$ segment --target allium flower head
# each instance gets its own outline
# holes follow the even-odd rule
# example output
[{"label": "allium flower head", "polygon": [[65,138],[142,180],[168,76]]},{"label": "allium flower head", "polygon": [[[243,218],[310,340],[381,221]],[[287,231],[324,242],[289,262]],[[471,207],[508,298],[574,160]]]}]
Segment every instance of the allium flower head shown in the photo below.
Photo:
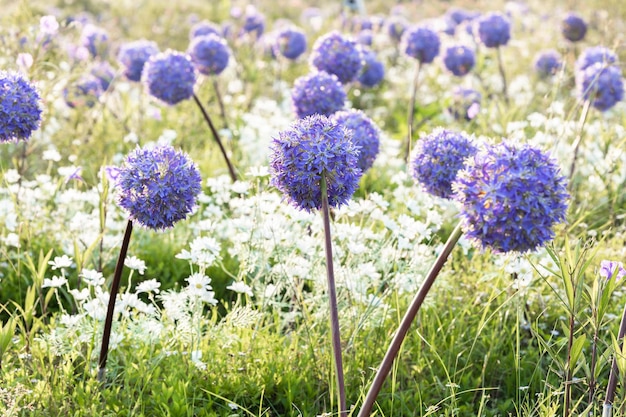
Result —
[{"label": "allium flower head", "polygon": [[307,41],[305,33],[299,29],[293,27],[289,27],[280,31],[277,35],[275,41],[275,45],[277,52],[286,58],[293,60],[295,60],[305,52],[307,47]]},{"label": "allium flower head", "polygon": [[438,34],[434,31],[428,28],[418,26],[414,26],[405,31],[402,38],[402,51],[408,56],[417,60],[421,63],[431,63],[439,53],[440,47],[440,39]]},{"label": "allium flower head", "polygon": [[587,25],[585,21],[578,15],[574,13],[570,13],[561,21],[561,31],[564,37],[568,40],[572,42],[576,42],[581,41],[585,37],[587,30]]},{"label": "allium flower head", "polygon": [[264,33],[265,29],[265,16],[261,13],[253,6],[247,6],[246,11],[242,28],[242,34],[249,34],[254,35],[257,39]]},{"label": "allium flower head", "polygon": [[333,31],[317,39],[313,47],[310,59],[311,65],[321,71],[336,75],[342,85],[355,79],[361,67],[361,57],[356,42],[342,35],[337,31]]},{"label": "allium flower head", "polygon": [[120,63],[124,66],[124,74],[130,81],[140,81],[142,72],[146,61],[152,56],[159,53],[159,48],[155,42],[143,39],[127,43],[121,46],[117,58]]},{"label": "allium flower head", "polygon": [[197,70],[204,75],[218,75],[227,67],[230,56],[230,51],[225,40],[221,37],[215,34],[199,36],[193,38],[188,49],[188,53]]},{"label": "allium flower head", "polygon": [[620,68],[613,65],[608,66],[601,63],[597,63],[588,67],[583,71],[578,74],[576,78],[579,95],[586,100],[591,100],[591,104],[598,110],[605,111],[611,108],[618,102],[622,100],[624,95],[624,83]]},{"label": "allium flower head", "polygon": [[109,39],[108,32],[105,30],[92,24],[86,24],[81,33],[80,44],[87,49],[92,57],[100,56],[101,57],[107,57],[109,46]]},{"label": "allium flower head", "polygon": [[609,260],[602,260],[601,262],[599,274],[602,278],[608,279],[612,278],[615,273],[615,279],[619,280],[625,276],[626,276],[626,270],[622,262],[613,261]]},{"label": "allium flower head", "polygon": [[360,49],[363,65],[357,79],[359,83],[366,87],[372,87],[380,83],[384,77],[385,72],[385,68],[383,63],[377,59],[376,53],[365,47],[361,47]]},{"label": "allium flower head", "polygon": [[616,64],[618,60],[617,56],[614,52],[603,46],[587,47],[576,60],[575,68],[576,72],[580,72],[592,65],[597,63],[601,63],[608,65]]},{"label": "allium flower head", "polygon": [[111,83],[115,76],[115,71],[108,62],[105,61],[95,62],[90,71],[90,74],[97,78],[99,81],[101,86],[101,90],[104,91],[108,90]]},{"label": "allium flower head", "polygon": [[39,128],[42,117],[41,97],[35,87],[19,73],[13,72],[0,71],[0,143],[9,141],[28,140],[33,132]]},{"label": "allium flower head", "polygon": [[539,76],[545,78],[556,74],[562,67],[562,59],[560,54],[555,50],[551,49],[544,51],[540,52],[537,56],[534,63],[534,67],[536,71]]},{"label": "allium flower head", "polygon": [[408,25],[407,21],[403,18],[398,16],[393,16],[388,19],[386,24],[387,32],[389,36],[393,41],[400,42],[404,33],[407,29]]},{"label": "allium flower head", "polygon": [[168,104],[173,105],[183,100],[188,99],[193,95],[196,78],[196,73],[193,64],[188,56],[182,53],[175,51],[170,50],[151,56],[145,65],[142,74],[142,80],[146,85],[150,94]]},{"label": "allium flower head", "polygon": [[456,76],[464,76],[475,66],[475,53],[471,48],[461,45],[456,45],[447,48],[443,59],[445,67]]},{"label": "allium flower head", "polygon": [[468,159],[465,169],[461,170],[452,185],[454,197],[461,205],[460,217],[464,231],[469,238],[483,248],[489,247],[498,252],[525,252],[534,250],[554,237],[553,226],[565,220],[568,196],[565,179],[561,174],[556,162],[540,150],[529,145],[517,146],[504,142],[478,151],[473,157]]},{"label": "allium flower head", "polygon": [[357,165],[363,174],[367,170],[372,166],[379,151],[380,139],[380,132],[378,128],[370,118],[360,110],[352,109],[334,113],[330,118],[341,126],[345,127],[352,132],[352,141],[359,151],[359,156]]},{"label": "allium flower head", "polygon": [[452,8],[447,11],[446,15],[457,25],[458,25],[464,22],[471,21],[479,16],[480,14],[479,12],[466,10],[461,8]]},{"label": "allium flower head", "polygon": [[175,222],[186,218],[196,204],[196,200],[201,188],[201,178],[197,167],[186,154],[179,152],[167,145],[153,148],[137,148],[128,155],[119,172],[117,188],[119,192],[118,204],[128,212],[130,219],[145,227],[158,230],[172,227]]},{"label": "allium flower head", "polygon": [[102,85],[101,80],[90,74],[81,77],[77,80],[64,88],[63,93],[64,99],[66,103],[70,108],[93,107],[97,102],[102,93]]},{"label": "allium flower head", "polygon": [[221,36],[221,27],[215,23],[207,21],[208,20],[204,20],[199,22],[192,26],[190,30],[190,40],[192,40],[196,37],[201,36],[212,34],[219,36]]},{"label": "allium flower head", "polygon": [[479,18],[476,23],[476,32],[481,42],[488,48],[495,48],[501,46],[506,45],[510,39],[511,24],[508,18],[503,14],[496,12],[492,12]]},{"label": "allium flower head", "polygon": [[469,88],[457,87],[452,90],[451,104],[448,110],[455,119],[464,119],[467,121],[474,119],[480,111],[480,105],[482,97],[479,91]]},{"label": "allium flower head", "polygon": [[412,163],[412,175],[423,187],[429,193],[442,198],[452,198],[451,184],[455,179],[458,173],[465,165],[466,159],[477,152],[477,148],[466,134],[439,128],[417,142]]},{"label": "allium flower head", "polygon": [[347,96],[341,84],[335,75],[334,75],[322,71],[309,74],[301,77],[295,80],[294,85],[291,91],[291,97],[296,113],[299,118],[315,114],[329,115],[343,108]]},{"label": "allium flower head", "polygon": [[316,114],[297,121],[289,128],[281,132],[273,139],[271,147],[270,164],[271,183],[287,196],[288,201],[298,208],[308,211],[321,208],[322,204],[320,182],[323,174],[326,178],[329,206],[337,207],[348,202],[357,187],[362,172],[357,168],[359,151],[351,141],[351,132],[324,116]]},{"label": "allium flower head", "polygon": [[373,42],[373,39],[374,35],[372,30],[368,29],[365,29],[360,31],[357,35],[357,39],[358,44],[363,45],[371,46]]}]

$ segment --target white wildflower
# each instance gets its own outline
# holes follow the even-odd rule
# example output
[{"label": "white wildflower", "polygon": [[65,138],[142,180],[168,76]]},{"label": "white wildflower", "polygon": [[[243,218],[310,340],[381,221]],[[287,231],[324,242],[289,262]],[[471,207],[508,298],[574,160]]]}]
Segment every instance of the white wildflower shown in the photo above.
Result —
[{"label": "white wildflower", "polygon": [[146,267],[145,261],[142,260],[134,256],[130,256],[125,259],[124,264],[124,265],[130,269],[137,270],[140,275],[142,275],[145,273]]}]

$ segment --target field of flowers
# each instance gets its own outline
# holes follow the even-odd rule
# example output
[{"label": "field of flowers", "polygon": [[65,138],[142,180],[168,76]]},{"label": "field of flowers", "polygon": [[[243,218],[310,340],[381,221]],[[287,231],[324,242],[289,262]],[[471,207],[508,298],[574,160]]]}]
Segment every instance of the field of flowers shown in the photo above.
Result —
[{"label": "field of flowers", "polygon": [[626,242],[626,110],[622,64],[626,59],[626,7],[620,0],[483,2],[243,0],[219,1],[41,0],[1,2],[0,51],[0,414],[4,416],[525,416],[626,415],[626,293],[624,289]]}]

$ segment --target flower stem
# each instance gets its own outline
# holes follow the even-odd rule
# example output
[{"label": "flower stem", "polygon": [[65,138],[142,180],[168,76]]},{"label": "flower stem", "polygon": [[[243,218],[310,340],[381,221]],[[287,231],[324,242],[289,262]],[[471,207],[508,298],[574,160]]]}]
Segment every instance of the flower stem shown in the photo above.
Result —
[{"label": "flower stem", "polygon": [[336,371],[339,403],[339,417],[347,416],[345,387],[343,371],[341,347],[337,302],[332,253],[332,244],[330,226],[330,217],[328,199],[326,176],[325,170],[321,177],[320,183],[322,202],[322,210],[325,240],[326,267],[327,271],[329,298],[331,327],[332,347]]},{"label": "flower stem", "polygon": [[449,237],[442,250],[432,267],[404,316],[388,349],[379,367],[369,390],[359,412],[358,417],[365,417],[369,416],[377,396],[393,364],[393,362],[399,351],[403,341],[407,334],[411,324],[418,312],[424,300],[452,250],[460,238],[462,234],[461,224],[458,224]]},{"label": "flower stem", "polygon": [[504,69],[503,61],[500,47],[497,47],[496,50],[498,63],[498,67],[499,71],[502,81],[503,85],[502,88],[502,92],[505,102],[507,105],[509,104],[508,91],[507,81]]},{"label": "flower stem", "polygon": [[216,77],[212,77],[212,82],[213,86],[216,96],[220,111],[220,116],[221,116],[224,128],[229,129],[226,116],[224,103],[223,102]]},{"label": "flower stem", "polygon": [[[615,352],[613,356],[605,400],[603,408],[603,417],[610,417],[612,413],[612,404],[615,396],[615,392],[617,384],[617,380],[619,372],[617,364],[617,355],[621,355],[621,352]],[[625,305],[618,334],[618,340],[621,341],[620,348],[623,346],[623,339],[626,334],[626,307]]]},{"label": "flower stem", "polygon": [[193,95],[194,100],[202,113],[212,133],[214,138],[218,145],[227,165],[231,179],[233,182],[237,181],[237,176],[229,158],[224,147],[219,135],[209,116],[201,102],[195,93]]},{"label": "flower stem", "polygon": [[571,186],[572,180],[574,173],[578,154],[583,135],[583,129],[589,112],[590,106],[590,100],[586,100],[583,107],[577,130],[577,135],[573,145],[574,149],[573,158],[570,166],[569,175],[569,182]]},{"label": "flower stem", "polygon": [[415,73],[412,86],[412,92],[409,105],[407,118],[408,122],[408,126],[407,139],[405,147],[404,159],[407,163],[409,157],[412,139],[413,128],[415,108],[416,97],[419,79],[421,68],[421,63],[418,59],[416,62]]},{"label": "flower stem", "polygon": [[132,231],[132,222],[129,218],[126,228],[115,270],[112,284],[109,299],[102,340],[99,362],[98,381],[103,382],[105,378],[105,369],[108,356],[108,350],[113,318],[116,296],[120,285],[121,277],[128,248]]}]

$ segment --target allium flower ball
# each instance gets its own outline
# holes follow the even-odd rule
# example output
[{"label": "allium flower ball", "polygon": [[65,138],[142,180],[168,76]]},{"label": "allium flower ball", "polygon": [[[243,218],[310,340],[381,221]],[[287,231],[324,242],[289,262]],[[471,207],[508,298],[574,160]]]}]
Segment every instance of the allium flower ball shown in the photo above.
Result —
[{"label": "allium flower ball", "polygon": [[570,13],[561,21],[561,31],[564,37],[568,40],[572,42],[576,42],[581,41],[585,37],[587,30],[587,25],[585,21],[578,15],[574,13]]},{"label": "allium flower ball", "polygon": [[80,39],[80,44],[87,49],[92,57],[100,56],[105,58],[108,53],[109,44],[108,46],[109,37],[107,31],[92,24],[88,24],[83,27]]},{"label": "allium flower ball", "polygon": [[179,102],[192,97],[196,80],[196,75],[193,64],[188,56],[182,53],[176,51],[168,50],[168,51],[154,55],[146,62],[142,74],[142,80],[146,85],[150,94],[168,104],[173,105]]},{"label": "allium flower ball", "polygon": [[81,77],[64,88],[63,94],[66,104],[71,108],[75,108],[86,107],[91,108],[97,103],[102,93],[102,85],[101,80],[90,74]]},{"label": "allium flower ball", "polygon": [[429,193],[442,198],[452,198],[451,184],[456,178],[458,173],[465,165],[466,159],[477,152],[477,148],[466,134],[440,128],[434,130],[431,134],[417,141],[412,164],[412,174],[416,181]]},{"label": "allium flower ball", "polygon": [[534,250],[554,237],[553,226],[565,220],[569,197],[566,188],[566,182],[556,162],[540,150],[529,145],[515,145],[505,142],[479,151],[474,157],[468,159],[466,166],[458,175],[452,186],[454,197],[461,205],[460,216],[463,230],[469,238],[483,248],[491,248],[497,252],[506,252],[513,251],[521,253]]},{"label": "allium flower ball", "polygon": [[321,181],[322,175],[326,177],[328,198],[330,207],[337,207],[348,202],[356,189],[362,173],[357,165],[359,152],[351,140],[351,132],[323,115],[313,115],[297,121],[289,128],[280,132],[272,141],[269,167],[271,178],[271,184],[285,194],[289,202],[300,209],[310,211],[322,208]]},{"label": "allium flower ball", "polygon": [[330,115],[335,112],[342,109],[347,98],[347,95],[338,79],[335,75],[321,71],[309,74],[301,77],[295,80],[294,85],[291,91],[291,97],[297,116],[300,118],[315,114]]},{"label": "allium flower ball", "polygon": [[359,154],[357,166],[363,173],[368,170],[372,166],[379,151],[380,139],[380,132],[378,128],[371,119],[360,110],[350,109],[351,110],[340,111],[333,114],[330,119],[343,126],[352,132],[352,141],[359,151]]},{"label": "allium flower ball", "polygon": [[408,27],[408,23],[404,18],[396,16],[392,16],[386,23],[387,32],[389,36],[393,41],[400,42],[404,33]]},{"label": "allium flower ball", "polygon": [[443,59],[445,67],[456,76],[464,76],[475,66],[475,53],[471,48],[461,45],[455,45],[447,48]]},{"label": "allium flower ball", "polygon": [[197,167],[186,154],[175,150],[169,146],[162,146],[153,148],[137,148],[129,154],[120,169],[117,181],[118,199],[118,204],[128,212],[130,219],[147,228],[158,230],[170,228],[178,221],[186,218],[196,205],[196,199],[201,189],[201,178]]},{"label": "allium flower ball", "polygon": [[376,54],[372,51],[364,47],[360,48],[363,63],[362,68],[357,78],[360,84],[366,87],[372,87],[378,84],[383,80],[385,72],[384,64],[378,60]]},{"label": "allium flower ball", "polygon": [[299,29],[291,27],[283,30],[278,33],[275,40],[276,50],[283,56],[288,59],[295,60],[305,52],[307,47],[307,42],[306,35]]},{"label": "allium flower ball", "polygon": [[99,80],[101,87],[101,91],[107,91],[111,83],[115,76],[115,72],[109,63],[105,61],[101,61],[94,64],[91,69],[90,73]]},{"label": "allium flower ball", "polygon": [[439,53],[440,47],[440,39],[438,35],[435,31],[424,27],[415,26],[406,30],[402,38],[402,49],[406,55],[417,60],[421,63],[431,63]]},{"label": "allium flower ball", "polygon": [[117,58],[120,63],[124,66],[124,74],[130,81],[140,81],[143,69],[146,62],[150,57],[159,53],[159,48],[155,42],[143,39],[127,43],[121,46]]},{"label": "allium flower ball", "polygon": [[601,111],[606,111],[623,99],[624,93],[624,82],[619,67],[612,65],[607,66],[601,63],[597,63],[583,70],[576,78],[579,95],[586,100],[591,100],[592,106]]},{"label": "allium flower ball", "polygon": [[12,72],[0,71],[0,143],[5,142],[22,140],[27,141],[33,132],[39,128],[42,118],[41,98],[34,85],[24,78],[20,73]]},{"label": "allium flower ball", "polygon": [[448,110],[454,118],[458,120],[462,119],[469,121],[475,118],[479,114],[482,96],[479,91],[469,88],[455,87],[452,91],[452,96],[450,106]]},{"label": "allium flower ball", "polygon": [[340,34],[339,32],[333,31],[317,39],[314,45],[310,59],[311,65],[321,71],[336,75],[342,85],[355,79],[361,68],[361,59],[356,42]]},{"label": "allium flower ball", "polygon": [[199,72],[205,75],[218,75],[227,67],[230,56],[230,51],[225,40],[219,36],[212,34],[194,37],[188,48],[188,53],[194,65]]},{"label": "allium flower ball", "polygon": [[485,15],[479,18],[476,23],[476,32],[481,42],[488,48],[495,48],[501,46],[506,45],[510,39],[511,25],[509,19],[502,14],[497,12],[493,12]]},{"label": "allium flower ball", "polygon": [[265,17],[262,13],[258,12],[254,6],[247,7],[243,25],[241,31],[242,29],[242,34],[249,34],[254,35],[257,39],[264,33],[265,29]]},{"label": "allium flower ball", "polygon": [[554,75],[561,70],[562,66],[562,59],[560,54],[556,50],[547,50],[540,53],[537,56],[534,63],[534,67],[538,75],[543,78],[548,77]]},{"label": "allium flower ball", "polygon": [[617,63],[618,59],[617,55],[612,51],[605,47],[601,46],[592,47],[586,48],[576,60],[575,68],[577,72],[581,72],[590,66],[597,63],[602,63],[607,65],[611,65]]},{"label": "allium flower ball", "polygon": [[195,37],[213,34],[221,36],[221,27],[214,23],[204,20],[199,22],[192,26],[190,30],[190,40],[193,40]]}]

